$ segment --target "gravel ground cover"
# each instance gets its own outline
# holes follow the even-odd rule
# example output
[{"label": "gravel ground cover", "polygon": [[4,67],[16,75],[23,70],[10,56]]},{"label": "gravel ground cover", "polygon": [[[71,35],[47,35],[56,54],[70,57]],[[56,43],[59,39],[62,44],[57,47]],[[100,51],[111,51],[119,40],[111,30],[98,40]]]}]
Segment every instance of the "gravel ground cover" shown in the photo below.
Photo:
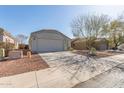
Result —
[{"label": "gravel ground cover", "polygon": [[37,54],[33,54],[31,59],[30,59],[25,56],[23,57],[25,58],[20,59],[10,60],[0,61],[0,77],[8,76],[12,75],[19,74],[27,72],[34,71],[47,68],[50,66],[42,59],[42,57]]}]

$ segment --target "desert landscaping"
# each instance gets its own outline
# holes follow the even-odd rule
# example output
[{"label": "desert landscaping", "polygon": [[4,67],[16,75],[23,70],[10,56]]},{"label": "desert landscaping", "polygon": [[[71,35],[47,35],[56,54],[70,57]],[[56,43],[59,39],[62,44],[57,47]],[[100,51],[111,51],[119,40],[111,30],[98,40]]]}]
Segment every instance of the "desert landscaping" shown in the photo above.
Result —
[{"label": "desert landscaping", "polygon": [[10,76],[13,75],[20,74],[32,71],[36,71],[42,69],[48,68],[49,67],[47,63],[37,54],[33,54],[32,56],[33,57],[29,59],[27,56],[24,56],[24,58],[13,60],[5,60],[1,62],[0,63],[1,68],[0,69],[0,77]]}]

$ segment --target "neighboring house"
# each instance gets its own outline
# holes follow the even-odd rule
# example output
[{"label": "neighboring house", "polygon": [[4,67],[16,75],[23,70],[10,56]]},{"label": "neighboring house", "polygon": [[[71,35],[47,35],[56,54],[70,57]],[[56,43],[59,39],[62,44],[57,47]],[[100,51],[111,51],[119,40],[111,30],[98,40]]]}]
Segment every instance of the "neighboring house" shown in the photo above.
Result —
[{"label": "neighboring house", "polygon": [[33,52],[49,52],[58,51],[62,51],[66,50],[71,47],[71,39],[66,36],[60,32],[56,30],[50,29],[43,29],[45,30],[41,30],[36,32],[31,33],[29,41],[29,47],[32,51]]},{"label": "neighboring house", "polygon": [[[71,43],[71,47],[77,50],[86,50],[87,48],[86,44],[86,40],[85,39],[77,38],[75,39],[73,39]],[[99,38],[95,40],[93,47],[97,49],[98,50],[104,50],[108,49],[108,41],[104,38]]]},{"label": "neighboring house", "polygon": [[124,50],[124,43],[120,45],[118,47],[119,50]]},{"label": "neighboring house", "polygon": [[108,40],[107,40],[104,38],[99,38],[96,40],[95,41],[94,47],[98,50],[107,50],[109,48],[109,44]]},{"label": "neighboring house", "polygon": [[1,28],[0,29],[0,42],[2,42],[6,44],[9,43],[14,45],[14,49],[15,47],[17,50],[18,46],[18,43],[14,37],[8,32]]}]

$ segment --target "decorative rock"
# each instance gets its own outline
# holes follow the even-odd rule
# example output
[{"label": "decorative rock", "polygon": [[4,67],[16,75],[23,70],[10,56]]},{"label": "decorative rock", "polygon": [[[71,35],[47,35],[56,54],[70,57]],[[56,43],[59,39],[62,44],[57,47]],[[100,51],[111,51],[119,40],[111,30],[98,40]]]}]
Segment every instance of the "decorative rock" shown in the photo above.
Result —
[{"label": "decorative rock", "polygon": [[9,56],[9,59],[16,59],[23,58],[23,51],[10,51],[9,54],[8,58]]}]

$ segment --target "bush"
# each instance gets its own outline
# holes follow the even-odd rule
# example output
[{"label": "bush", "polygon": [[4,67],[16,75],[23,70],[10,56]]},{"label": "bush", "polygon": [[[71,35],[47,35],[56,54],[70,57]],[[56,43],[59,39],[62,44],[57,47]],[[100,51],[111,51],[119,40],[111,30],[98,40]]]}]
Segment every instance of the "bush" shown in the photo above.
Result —
[{"label": "bush", "polygon": [[19,44],[19,49],[24,49],[25,47],[25,45],[23,44]]},{"label": "bush", "polygon": [[19,49],[29,49],[29,45],[23,44],[19,44]]},{"label": "bush", "polygon": [[95,56],[96,54],[96,50],[93,46],[90,50],[90,55],[91,55]]},{"label": "bush", "polygon": [[0,48],[0,58],[3,58],[4,56],[3,52],[3,48]]},{"label": "bush", "polygon": [[29,45],[25,45],[25,49],[29,49]]},{"label": "bush", "polygon": [[72,48],[78,50],[86,50],[87,49],[86,45],[86,41],[84,40],[77,40],[73,42],[72,41],[71,46]]}]

